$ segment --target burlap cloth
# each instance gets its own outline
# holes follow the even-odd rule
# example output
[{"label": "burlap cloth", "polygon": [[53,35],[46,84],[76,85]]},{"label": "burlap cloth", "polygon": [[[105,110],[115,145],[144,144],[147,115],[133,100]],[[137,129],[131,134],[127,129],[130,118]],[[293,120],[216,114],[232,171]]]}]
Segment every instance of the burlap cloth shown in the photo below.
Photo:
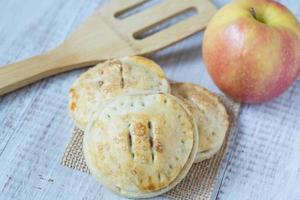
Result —
[{"label": "burlap cloth", "polygon": [[[172,199],[188,200],[192,199],[207,200],[211,199],[215,185],[218,179],[218,175],[220,171],[220,165],[225,155],[227,144],[228,139],[231,135],[235,133],[236,127],[236,120],[238,116],[240,105],[225,97],[219,97],[225,105],[230,116],[231,123],[231,127],[227,134],[225,141],[221,149],[215,156],[210,159],[197,164],[194,164],[187,175],[184,180],[168,193],[164,194],[165,197]],[[85,173],[89,173],[88,167],[85,163],[82,150],[82,144],[84,132],[76,128],[75,128],[70,142],[66,149],[62,159],[61,164],[70,168],[81,171]]]}]

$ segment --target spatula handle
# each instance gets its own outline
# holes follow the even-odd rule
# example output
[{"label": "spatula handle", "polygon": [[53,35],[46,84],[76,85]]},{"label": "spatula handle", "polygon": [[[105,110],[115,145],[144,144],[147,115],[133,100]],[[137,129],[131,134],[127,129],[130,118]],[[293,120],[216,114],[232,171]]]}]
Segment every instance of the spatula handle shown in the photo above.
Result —
[{"label": "spatula handle", "polygon": [[79,68],[85,66],[93,65],[97,63],[97,61],[91,62],[86,62],[77,58],[76,56],[69,53],[63,52],[59,47],[49,52],[26,60],[12,64],[6,66],[0,67],[0,95],[2,95],[20,88],[34,82],[53,75],[73,69]]}]

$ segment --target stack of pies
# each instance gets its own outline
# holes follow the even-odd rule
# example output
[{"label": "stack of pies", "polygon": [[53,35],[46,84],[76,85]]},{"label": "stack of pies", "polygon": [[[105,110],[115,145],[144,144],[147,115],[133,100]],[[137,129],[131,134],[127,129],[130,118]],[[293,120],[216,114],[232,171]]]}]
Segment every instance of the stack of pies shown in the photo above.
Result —
[{"label": "stack of pies", "polygon": [[141,57],[135,56],[110,60],[93,67],[81,75],[75,82],[70,90],[69,99],[69,109],[76,126],[84,131],[83,147],[85,160],[90,171],[101,183],[114,192],[120,195],[131,198],[147,198],[157,196],[170,190],[184,178],[193,164],[212,157],[220,149],[229,126],[228,116],[224,106],[215,95],[200,86],[189,83],[170,83],[166,78],[162,69],[154,61]]}]

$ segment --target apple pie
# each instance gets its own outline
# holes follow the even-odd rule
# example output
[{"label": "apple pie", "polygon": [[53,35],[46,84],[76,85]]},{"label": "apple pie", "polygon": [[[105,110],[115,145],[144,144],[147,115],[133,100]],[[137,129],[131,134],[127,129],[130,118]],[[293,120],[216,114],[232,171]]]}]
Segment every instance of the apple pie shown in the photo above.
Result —
[{"label": "apple pie", "polygon": [[168,191],[181,181],[186,175],[191,166],[194,161],[198,148],[198,130],[192,115],[184,102],[178,98],[170,94],[159,92],[145,92],[141,93],[128,94],[117,97],[109,101],[102,107],[96,108],[97,112],[92,117],[84,135],[83,148],[86,162],[92,174],[107,187],[116,193],[123,196],[131,198],[147,198],[159,195]]}]

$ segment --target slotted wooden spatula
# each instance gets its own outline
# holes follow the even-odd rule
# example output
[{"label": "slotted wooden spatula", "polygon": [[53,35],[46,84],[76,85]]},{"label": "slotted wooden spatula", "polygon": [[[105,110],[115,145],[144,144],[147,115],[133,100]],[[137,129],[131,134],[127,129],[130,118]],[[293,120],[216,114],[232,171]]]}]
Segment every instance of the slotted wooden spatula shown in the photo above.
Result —
[{"label": "slotted wooden spatula", "polygon": [[[13,64],[8,65],[0,68],[0,95],[7,93],[41,79],[55,74],[82,67],[94,65],[107,59],[125,56],[148,54],[161,49],[177,42],[205,28],[209,20],[215,13],[217,9],[209,0],[164,0],[151,8],[147,8],[141,12],[132,15],[124,19],[117,18],[118,14],[147,2],[147,0],[116,0],[98,10],[90,17],[58,47],[44,54]],[[136,37],[138,35],[158,25],[175,16],[191,9],[197,10],[197,14],[174,25],[142,39]]]}]

